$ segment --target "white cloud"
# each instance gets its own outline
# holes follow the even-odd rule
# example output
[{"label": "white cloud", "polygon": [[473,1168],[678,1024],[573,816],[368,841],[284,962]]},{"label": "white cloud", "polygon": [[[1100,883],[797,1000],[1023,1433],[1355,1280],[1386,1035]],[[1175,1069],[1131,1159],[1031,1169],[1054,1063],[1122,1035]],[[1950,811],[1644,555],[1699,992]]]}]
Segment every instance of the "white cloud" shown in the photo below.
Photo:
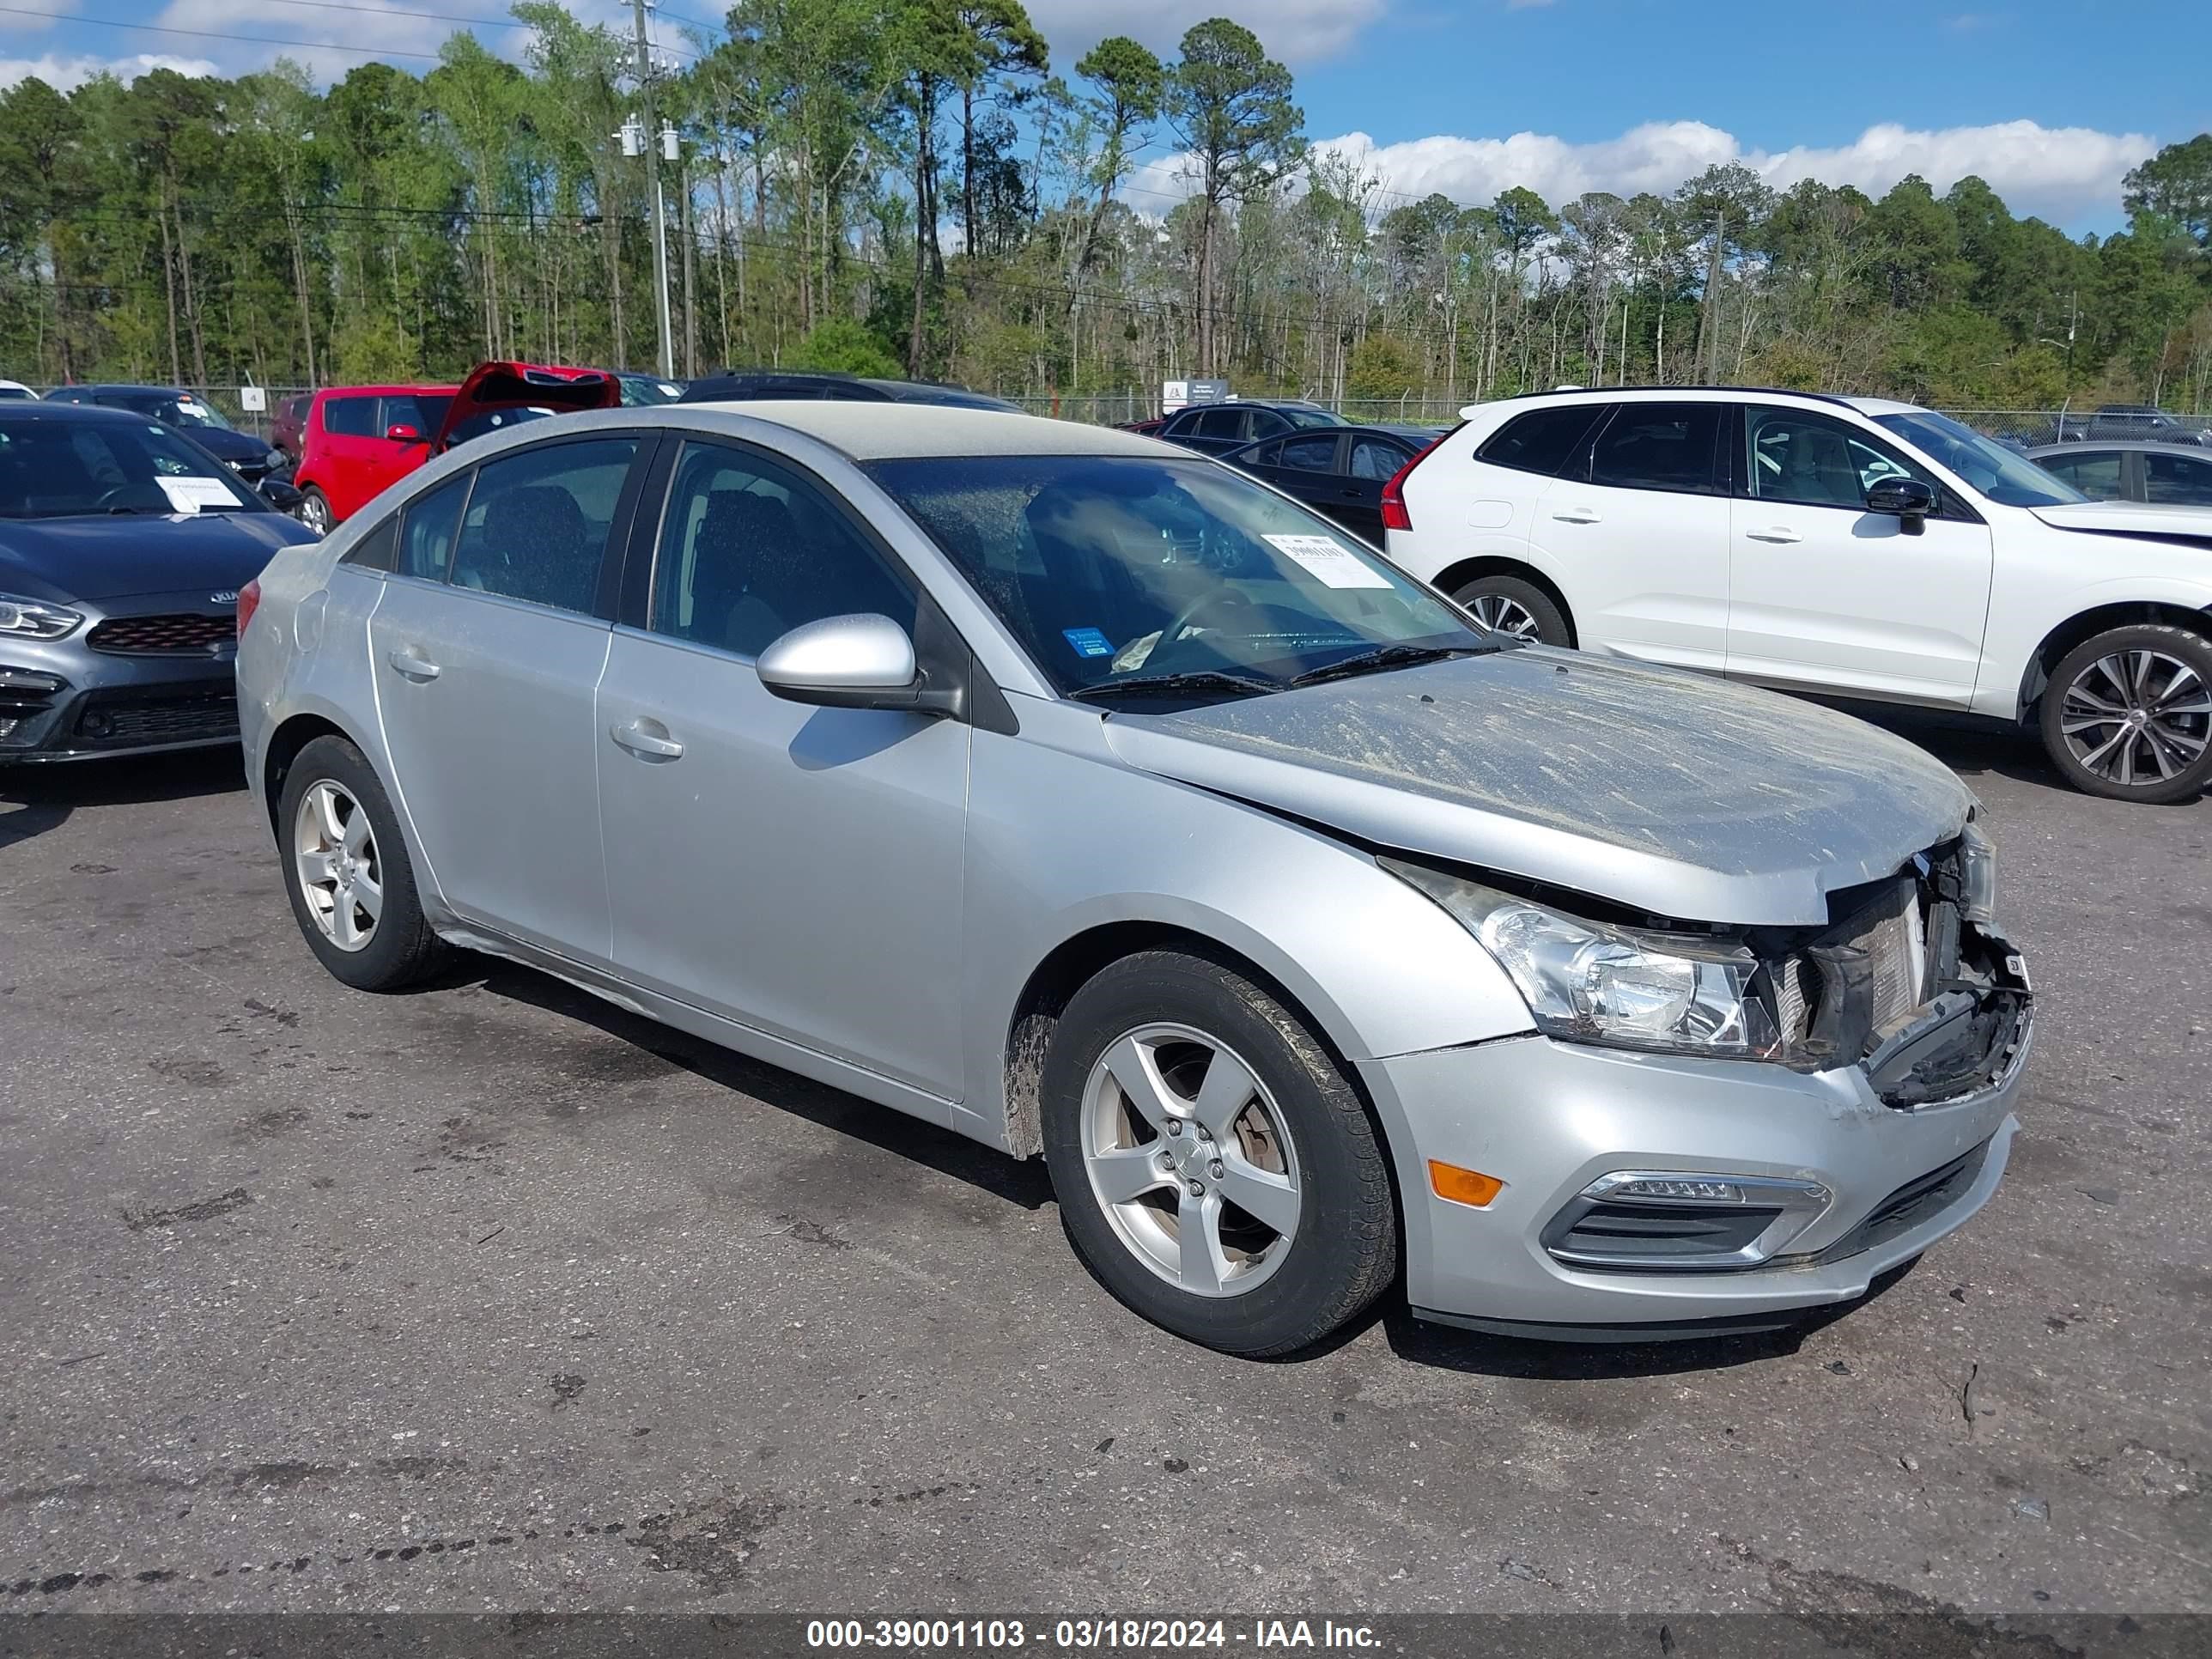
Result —
[{"label": "white cloud", "polygon": [[35,58],[0,58],[0,89],[34,76],[61,90],[68,90],[104,74],[110,74],[126,83],[153,70],[166,67],[189,76],[215,74],[217,66],[207,59],[150,52],[107,59],[93,55],[47,53]]},{"label": "white cloud", "polygon": [[[1182,34],[1194,24],[1231,11],[1224,0],[1031,0],[1026,9],[1052,46],[1055,67],[1066,73],[1090,46],[1109,34],[1128,34],[1168,58],[1176,53]],[[1273,0],[1266,6],[1249,9],[1237,18],[1256,34],[1271,54],[1290,64],[1312,61],[1344,48],[1380,17],[1389,0]]]},{"label": "white cloud", "polygon": [[[1378,146],[1364,132],[1322,141],[1316,147],[1358,158],[1391,190],[1418,198],[1435,191],[1464,204],[1488,203],[1506,188],[1524,185],[1556,204],[1592,190],[1666,192],[1711,164],[1741,161],[1779,189],[1808,177],[1832,185],[1851,184],[1877,197],[1908,173],[1919,173],[1940,192],[1970,173],[1984,178],[2017,214],[2037,214],[2064,227],[2116,216],[2123,173],[2157,148],[2149,135],[2046,126],[2020,120],[1972,127],[1918,131],[1889,124],[1869,128],[1849,145],[1747,150],[1731,133],[1698,121],[1645,124],[1610,140],[1578,143],[1531,131],[1494,139],[1437,136]],[[1154,169],[1165,183],[1172,167]]]}]

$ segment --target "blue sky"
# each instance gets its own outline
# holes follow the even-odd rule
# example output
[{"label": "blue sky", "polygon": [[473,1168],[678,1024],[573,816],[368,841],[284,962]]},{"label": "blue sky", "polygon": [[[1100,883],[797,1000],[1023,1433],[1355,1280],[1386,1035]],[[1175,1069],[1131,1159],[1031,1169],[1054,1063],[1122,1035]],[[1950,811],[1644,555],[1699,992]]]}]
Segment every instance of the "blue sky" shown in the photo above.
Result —
[{"label": "blue sky", "polygon": [[[1103,33],[1132,33],[1168,52],[1189,23],[1219,12],[1238,16],[1294,70],[1311,137],[1364,161],[1391,190],[1484,202],[1515,183],[1561,201],[1585,189],[1667,189],[1712,161],[1745,159],[1781,185],[1808,174],[1878,191],[1910,170],[1943,186],[1968,171],[1985,176],[2021,211],[2035,211],[2076,233],[2115,228],[2120,176],[2154,147],[2212,127],[2212,7],[2199,0],[2033,0],[2030,3],[1881,0],[1030,0],[1063,71]],[[212,36],[263,35],[321,44],[291,52],[325,79],[374,52],[420,70],[456,16],[500,17],[501,0],[0,0],[51,17],[0,13],[0,82],[33,72],[65,83],[106,66],[127,76],[150,60],[234,73],[264,64],[283,48]],[[689,19],[719,18],[718,0],[670,0],[656,33],[680,44]],[[1138,189],[1175,194],[1173,159],[1160,154]],[[622,0],[574,0],[586,15],[627,17]],[[514,32],[485,27],[488,43],[513,51]],[[124,30],[108,21],[162,25],[180,33]]]}]

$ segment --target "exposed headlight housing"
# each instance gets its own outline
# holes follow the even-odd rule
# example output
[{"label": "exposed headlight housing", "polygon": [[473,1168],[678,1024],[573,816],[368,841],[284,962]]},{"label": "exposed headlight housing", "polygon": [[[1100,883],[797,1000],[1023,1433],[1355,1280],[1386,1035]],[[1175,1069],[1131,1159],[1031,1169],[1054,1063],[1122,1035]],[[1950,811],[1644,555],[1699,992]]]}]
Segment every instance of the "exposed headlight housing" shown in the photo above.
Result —
[{"label": "exposed headlight housing", "polygon": [[1540,1030],[1562,1040],[1718,1058],[1777,1058],[1783,1045],[1769,1006],[1753,988],[1764,964],[1746,948],[1725,941],[1644,933],[1574,917],[1458,876],[1384,858],[1382,866],[1426,894],[1467,928],[1503,967],[1524,998]]},{"label": "exposed headlight housing", "polygon": [[82,623],[82,614],[65,607],[0,593],[0,635],[54,641],[66,636]]},{"label": "exposed headlight housing", "polygon": [[1960,841],[1961,916],[1968,922],[1986,927],[1994,923],[1997,872],[1996,847],[1974,821],[1967,822]]}]

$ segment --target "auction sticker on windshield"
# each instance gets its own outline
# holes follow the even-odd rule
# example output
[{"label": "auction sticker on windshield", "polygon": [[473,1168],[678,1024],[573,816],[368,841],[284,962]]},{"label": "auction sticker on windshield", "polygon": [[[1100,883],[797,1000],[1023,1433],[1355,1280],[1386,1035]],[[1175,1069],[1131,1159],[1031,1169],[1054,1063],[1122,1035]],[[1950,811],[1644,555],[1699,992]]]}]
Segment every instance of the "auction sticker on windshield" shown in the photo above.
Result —
[{"label": "auction sticker on windshield", "polygon": [[161,477],[156,481],[177,513],[197,514],[204,507],[230,507],[235,505],[234,498],[221,480],[192,477]]},{"label": "auction sticker on windshield", "polygon": [[1334,538],[1324,535],[1267,534],[1264,539],[1331,588],[1390,588],[1389,579],[1364,562]]}]

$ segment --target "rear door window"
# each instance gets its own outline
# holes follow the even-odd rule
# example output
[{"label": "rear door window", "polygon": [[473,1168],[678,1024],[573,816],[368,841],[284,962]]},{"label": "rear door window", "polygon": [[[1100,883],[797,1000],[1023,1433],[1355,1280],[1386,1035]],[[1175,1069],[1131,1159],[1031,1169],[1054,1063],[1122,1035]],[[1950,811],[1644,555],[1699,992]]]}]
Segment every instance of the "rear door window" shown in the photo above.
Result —
[{"label": "rear door window", "polygon": [[1205,410],[1198,416],[1189,430],[1200,436],[1218,439],[1237,439],[1243,436],[1246,429],[1245,411],[1233,408],[1220,408]]},{"label": "rear door window", "polygon": [[588,614],[597,600],[602,558],[639,441],[635,436],[544,444],[480,465],[453,558],[453,584],[561,610]]},{"label": "rear door window", "polygon": [[1404,465],[1406,456],[1396,447],[1382,440],[1370,439],[1354,440],[1352,450],[1350,472],[1356,480],[1385,483]]},{"label": "rear door window", "polygon": [[2202,506],[2212,505],[2212,460],[2147,452],[2144,457],[2146,500],[2152,503]]},{"label": "rear door window", "polygon": [[1592,447],[1587,483],[1598,486],[1696,494],[1720,494],[1716,467],[1717,440],[1725,406],[1718,404],[1620,404]]}]

